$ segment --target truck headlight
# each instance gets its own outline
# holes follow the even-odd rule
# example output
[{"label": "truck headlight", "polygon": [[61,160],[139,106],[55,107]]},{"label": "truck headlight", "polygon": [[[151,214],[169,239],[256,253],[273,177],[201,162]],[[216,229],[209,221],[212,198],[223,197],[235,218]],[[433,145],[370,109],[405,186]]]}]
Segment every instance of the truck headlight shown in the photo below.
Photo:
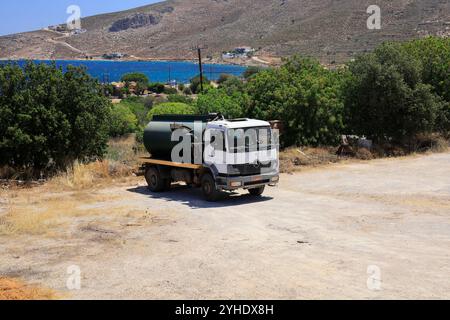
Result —
[{"label": "truck headlight", "polygon": [[279,176],[275,176],[277,177],[272,177],[271,180],[271,182],[278,182],[279,180]]},{"label": "truck headlight", "polygon": [[230,185],[232,187],[240,187],[242,186],[242,182],[238,181],[234,181],[236,182],[231,182]]}]

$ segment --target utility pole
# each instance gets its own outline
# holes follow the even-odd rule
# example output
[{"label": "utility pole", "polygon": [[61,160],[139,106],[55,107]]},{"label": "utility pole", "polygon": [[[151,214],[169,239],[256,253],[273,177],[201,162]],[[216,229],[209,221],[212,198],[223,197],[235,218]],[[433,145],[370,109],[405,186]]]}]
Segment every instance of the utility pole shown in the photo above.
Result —
[{"label": "utility pole", "polygon": [[202,93],[204,89],[203,86],[203,68],[202,63],[201,48],[198,48],[198,55],[199,63],[200,79],[200,85],[201,91]]},{"label": "utility pole", "polygon": [[169,74],[168,82],[170,85],[171,81],[171,67],[170,64],[168,68]]},{"label": "utility pole", "polygon": [[191,48],[193,50],[197,50],[199,63],[200,81],[200,89],[202,93],[204,89],[203,81],[204,82],[203,70],[202,59],[202,55],[201,50],[209,48],[206,46],[201,46],[197,45]]}]

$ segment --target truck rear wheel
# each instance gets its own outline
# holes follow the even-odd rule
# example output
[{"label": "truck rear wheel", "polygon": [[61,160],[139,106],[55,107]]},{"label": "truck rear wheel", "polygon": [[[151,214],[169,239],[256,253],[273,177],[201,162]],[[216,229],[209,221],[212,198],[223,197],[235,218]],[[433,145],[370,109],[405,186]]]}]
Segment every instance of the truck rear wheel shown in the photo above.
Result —
[{"label": "truck rear wheel", "polygon": [[161,177],[160,173],[156,167],[148,167],[146,170],[145,176],[148,186],[149,190],[153,192],[161,192],[166,190],[167,186],[167,181],[161,178]]},{"label": "truck rear wheel", "polygon": [[210,202],[214,202],[218,200],[220,196],[220,192],[217,190],[215,181],[212,176],[211,174],[206,174],[202,177],[201,184],[202,189],[205,199]]},{"label": "truck rear wheel", "polygon": [[262,187],[250,189],[248,190],[251,195],[254,196],[262,196],[262,194],[263,194],[265,190],[265,186],[262,186]]}]

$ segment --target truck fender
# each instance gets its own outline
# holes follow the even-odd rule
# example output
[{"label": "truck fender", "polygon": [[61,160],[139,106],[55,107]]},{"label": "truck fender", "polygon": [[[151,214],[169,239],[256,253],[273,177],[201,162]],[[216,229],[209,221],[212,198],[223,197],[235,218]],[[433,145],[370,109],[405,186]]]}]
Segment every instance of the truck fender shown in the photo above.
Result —
[{"label": "truck fender", "polygon": [[210,173],[213,177],[216,180],[219,175],[219,172],[215,165],[204,165],[204,169],[203,170],[202,175],[206,173]]}]

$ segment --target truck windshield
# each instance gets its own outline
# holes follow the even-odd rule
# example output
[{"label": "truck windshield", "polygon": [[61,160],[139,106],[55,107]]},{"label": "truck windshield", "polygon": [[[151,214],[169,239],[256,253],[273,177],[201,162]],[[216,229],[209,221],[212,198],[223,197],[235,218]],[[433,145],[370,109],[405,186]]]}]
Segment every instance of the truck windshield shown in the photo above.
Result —
[{"label": "truck windshield", "polygon": [[232,153],[239,153],[257,151],[268,150],[272,149],[272,132],[270,127],[255,127],[251,128],[230,129],[227,131],[228,145],[229,151]]}]

